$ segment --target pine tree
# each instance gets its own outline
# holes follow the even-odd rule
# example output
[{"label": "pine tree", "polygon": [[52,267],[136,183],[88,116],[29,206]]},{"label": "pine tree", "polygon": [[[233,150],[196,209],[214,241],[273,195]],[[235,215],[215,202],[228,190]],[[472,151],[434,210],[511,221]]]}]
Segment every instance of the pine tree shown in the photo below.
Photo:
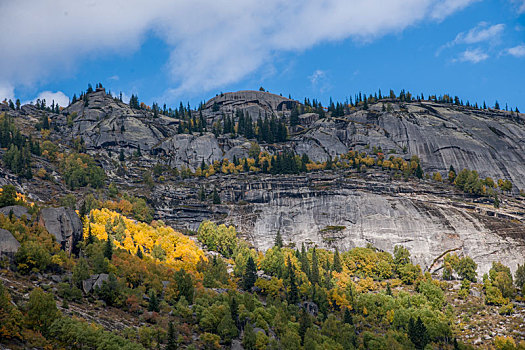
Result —
[{"label": "pine tree", "polygon": [[252,257],[250,256],[246,264],[245,271],[243,277],[243,286],[245,290],[250,290],[254,285],[257,279],[257,268],[254,261]]},{"label": "pine tree", "polygon": [[415,171],[415,176],[420,179],[422,179],[423,175],[423,171],[419,162],[417,165],[417,167]]},{"label": "pine tree", "polygon": [[307,312],[303,309],[302,308],[301,313],[299,319],[299,328],[298,333],[301,339],[301,345],[305,344],[304,343],[304,337],[308,328],[311,327],[312,323],[310,317]]},{"label": "pine tree", "polygon": [[390,283],[387,283],[386,292],[387,295],[392,296],[392,292],[391,288]]},{"label": "pine tree", "polygon": [[49,121],[47,115],[44,115],[42,118],[42,129],[48,130],[49,128]]},{"label": "pine tree", "polygon": [[119,155],[119,161],[123,162],[125,160],[125,156],[123,151],[121,148]]},{"label": "pine tree", "polygon": [[416,349],[420,350],[425,348],[429,341],[426,327],[419,316],[415,323],[413,318],[411,317],[408,324],[408,335],[410,339],[414,344]]},{"label": "pine tree", "polygon": [[348,308],[345,308],[344,317],[343,319],[344,323],[352,325],[353,323],[353,318]]},{"label": "pine tree", "polygon": [[314,246],[312,254],[312,263],[310,276],[310,280],[312,284],[320,283],[319,282],[319,271],[318,260],[316,250]]},{"label": "pine tree", "polygon": [[278,230],[275,239],[274,246],[276,246],[280,248],[282,248],[283,244],[283,241],[282,236],[280,232],[280,230]]},{"label": "pine tree", "polygon": [[342,270],[342,265],[341,260],[337,247],[336,248],[334,253],[333,266],[333,270],[337,272],[341,272]]},{"label": "pine tree", "polygon": [[305,273],[308,278],[310,278],[310,272],[309,263],[306,250],[305,249],[304,243],[303,241],[301,248],[300,258],[301,266],[302,271]]},{"label": "pine tree", "polygon": [[157,297],[156,293],[152,290],[149,296],[148,311],[153,312],[158,312],[160,311],[158,298]]},{"label": "pine tree", "polygon": [[88,232],[87,241],[87,245],[91,245],[90,244],[94,243],[94,236],[93,236],[91,227],[91,223],[88,223]]},{"label": "pine tree", "polygon": [[295,126],[299,124],[299,112],[297,106],[295,106],[292,110],[290,116],[290,124],[291,126]]},{"label": "pine tree", "polygon": [[113,255],[113,246],[112,239],[108,234],[108,237],[106,241],[104,252],[104,257],[105,257],[109,260],[111,260]]},{"label": "pine tree", "polygon": [[212,194],[212,200],[213,204],[221,204],[221,200],[219,195],[216,189],[215,188]]},{"label": "pine tree", "polygon": [[242,344],[246,350],[252,350],[256,349],[256,335],[252,326],[249,322],[248,322],[244,328],[244,332]]},{"label": "pine tree", "polygon": [[292,264],[290,256],[288,256],[288,267],[289,271],[288,272],[290,283],[287,298],[289,304],[294,305],[298,303],[299,301],[298,291],[296,282],[295,277],[295,270]]},{"label": "pine tree", "polygon": [[231,298],[230,309],[231,317],[235,324],[238,326],[238,303],[236,298],[235,295]]},{"label": "pine tree", "polygon": [[139,259],[143,259],[143,254],[141,249],[140,246],[137,246],[137,250],[136,255]]},{"label": "pine tree", "polygon": [[206,200],[206,196],[205,191],[203,187],[202,186],[199,190],[199,199],[200,201],[204,201]]},{"label": "pine tree", "polygon": [[168,335],[167,344],[165,349],[168,350],[174,350],[178,349],[176,339],[176,335],[174,326],[172,321],[170,320],[168,327]]}]

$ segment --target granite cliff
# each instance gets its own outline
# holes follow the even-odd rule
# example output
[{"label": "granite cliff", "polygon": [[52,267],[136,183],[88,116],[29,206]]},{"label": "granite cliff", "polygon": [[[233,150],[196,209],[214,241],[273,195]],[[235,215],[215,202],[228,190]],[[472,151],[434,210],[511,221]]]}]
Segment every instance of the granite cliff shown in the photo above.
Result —
[{"label": "granite cliff", "polygon": [[[195,110],[189,111],[187,117],[204,119],[209,127],[199,132],[179,133],[181,119],[146,109],[136,109],[112,97],[101,87],[58,113],[48,113],[27,105],[18,110],[5,109],[20,127],[38,137],[33,125],[47,113],[52,127],[49,139],[67,152],[79,138],[86,152],[92,155],[105,170],[109,180],[124,190],[145,198],[155,211],[155,218],[164,220],[179,229],[196,230],[201,220],[210,219],[234,225],[256,247],[265,249],[271,246],[276,233],[280,231],[287,244],[298,246],[303,243],[344,250],[369,243],[380,249],[392,252],[394,245],[405,245],[410,249],[415,260],[430,271],[438,271],[443,253],[453,251],[472,256],[479,265],[478,273],[487,272],[492,262],[500,260],[514,270],[525,258],[525,207],[518,192],[525,187],[525,126],[522,114],[497,110],[483,110],[431,101],[383,99],[372,103],[367,108],[346,108],[344,114],[336,117],[328,113],[325,117],[304,108],[297,126],[288,125],[292,111],[303,105],[297,101],[265,92],[243,91],[218,95]],[[142,178],[155,166],[193,170],[220,160],[247,157],[254,140],[237,135],[211,133],[211,126],[221,124],[226,116],[238,122],[238,110],[255,120],[272,117],[287,122],[289,134],[287,141],[277,143],[259,142],[260,149],[271,154],[287,151],[307,155],[311,160],[321,162],[333,159],[351,150],[369,152],[373,149],[386,155],[408,159],[414,155],[419,157],[424,173],[440,172],[445,178],[451,165],[458,170],[465,168],[478,171],[481,177],[510,180],[513,185],[512,194],[500,193],[502,207],[496,210],[487,198],[459,192],[451,185],[428,180],[403,179],[384,171],[339,170],[310,172],[303,175],[268,175],[250,172],[242,175],[214,175],[202,178],[169,175],[166,168],[147,185]],[[4,169],[3,183],[14,183],[34,198],[51,203],[65,193],[85,193],[84,189],[70,192],[62,183],[58,169],[46,159],[38,158],[36,162],[54,176],[54,182],[18,179]],[[222,204],[214,205],[198,196],[201,190],[208,199],[214,189],[219,193]],[[60,240],[67,244],[75,228]],[[126,156],[124,160],[119,159],[120,152]]]}]

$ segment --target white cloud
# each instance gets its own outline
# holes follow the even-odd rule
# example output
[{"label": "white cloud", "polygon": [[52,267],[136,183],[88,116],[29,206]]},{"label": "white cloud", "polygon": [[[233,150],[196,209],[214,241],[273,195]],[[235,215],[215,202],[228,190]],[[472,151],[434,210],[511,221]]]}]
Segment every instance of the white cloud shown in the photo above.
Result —
[{"label": "white cloud", "polygon": [[327,75],[325,71],[318,69],[311,74],[308,78],[313,88],[319,90],[322,94],[330,88],[330,84]]},{"label": "white cloud", "polygon": [[68,106],[69,102],[69,97],[65,95],[62,91],[58,91],[54,92],[50,91],[44,91],[40,93],[39,94],[32,102],[36,102],[37,99],[44,100],[45,98],[46,102],[46,105],[50,106],[51,105],[53,101],[60,106],[64,107]]},{"label": "white cloud", "polygon": [[517,10],[518,14],[525,13],[525,0],[511,0],[513,3],[517,5]]},{"label": "white cloud", "polygon": [[0,80],[8,81],[15,86],[40,82],[46,78],[74,71],[80,59],[94,59],[110,54],[129,54],[138,49],[148,35],[156,35],[169,46],[170,56],[166,67],[174,87],[171,93],[203,92],[237,81],[267,64],[280,52],[305,50],[319,43],[350,38],[364,42],[393,33],[399,32],[426,19],[439,20],[471,4],[472,0],[325,0],[242,0],[205,0],[183,1],[152,0],[145,2],[141,0],[81,0],[77,1],[63,0],[5,0],[0,3],[0,21],[2,25],[0,65]]},{"label": "white cloud", "polygon": [[9,100],[9,99],[13,100],[14,98],[14,89],[12,85],[8,83],[4,82],[0,82],[0,102],[4,100],[5,99]]},{"label": "white cloud", "polygon": [[308,77],[311,83],[314,85],[318,84],[321,80],[326,79],[326,74],[324,71],[317,69],[319,70],[314,71],[313,74]]},{"label": "white cloud", "polygon": [[518,57],[525,57],[525,44],[523,44],[510,48],[506,49],[505,52],[506,53],[513,56]]},{"label": "white cloud", "polygon": [[504,30],[505,24],[500,24],[490,25],[485,22],[481,22],[475,27],[471,29],[467,32],[462,32],[457,35],[452,44],[473,44],[482,42],[487,41],[494,41],[499,39]]},{"label": "white cloud", "polygon": [[431,17],[438,20],[442,20],[455,12],[456,12],[465,8],[471,4],[480,0],[445,0],[437,3],[432,10]]},{"label": "white cloud", "polygon": [[465,62],[478,63],[485,60],[489,58],[489,55],[485,52],[478,48],[474,49],[468,49],[461,53],[454,61]]},{"label": "white cloud", "polygon": [[437,50],[436,55],[437,56],[445,49],[453,47],[457,45],[469,45],[482,43],[487,42],[493,45],[500,42],[501,35],[505,29],[505,25],[501,23],[499,24],[491,25],[486,22],[479,22],[476,26],[465,32],[461,32],[456,35],[455,39],[449,42],[442,46]]}]

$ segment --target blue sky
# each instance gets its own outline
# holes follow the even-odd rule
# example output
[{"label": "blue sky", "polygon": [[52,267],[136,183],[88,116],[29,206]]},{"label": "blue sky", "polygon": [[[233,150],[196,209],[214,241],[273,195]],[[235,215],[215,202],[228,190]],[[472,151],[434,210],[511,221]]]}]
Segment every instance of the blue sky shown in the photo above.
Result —
[{"label": "blue sky", "polygon": [[148,1],[146,6],[139,0],[87,1],[46,0],[37,2],[7,0],[0,3],[1,47],[6,48],[0,56],[0,98],[20,98],[23,102],[42,97],[59,100],[63,104],[74,94],[86,89],[88,83],[100,83],[115,93],[122,91],[124,95],[138,94],[140,101],[166,103],[171,106],[189,102],[194,106],[220,92],[263,87],[270,91],[301,100],[305,97],[320,99],[326,104],[330,97],[340,101],[357,93],[406,89],[416,94],[450,93],[466,100],[493,105],[495,100],[525,112],[525,0],[381,0],[267,1],[198,0],[189,2]]}]

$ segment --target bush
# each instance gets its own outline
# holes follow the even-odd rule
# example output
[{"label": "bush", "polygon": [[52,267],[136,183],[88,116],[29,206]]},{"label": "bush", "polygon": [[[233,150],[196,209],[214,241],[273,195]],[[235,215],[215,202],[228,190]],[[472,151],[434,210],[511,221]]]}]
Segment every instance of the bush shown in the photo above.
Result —
[{"label": "bush", "polygon": [[86,322],[70,318],[63,317],[55,320],[51,325],[49,333],[55,339],[65,344],[68,348],[79,349],[111,349],[134,350],[144,349],[142,346],[111,332],[105,331],[101,328],[92,326]]},{"label": "bush", "polygon": [[59,317],[59,312],[57,308],[52,294],[45,293],[42,289],[36,288],[30,293],[27,307],[26,322],[30,328],[35,330],[40,331],[44,334],[46,334],[53,321]]},{"label": "bush", "polygon": [[399,272],[399,276],[403,283],[409,285],[414,283],[418,278],[422,276],[422,274],[421,269],[419,265],[407,264],[402,266],[401,265]]},{"label": "bush", "polygon": [[12,185],[4,185],[1,192],[0,193],[0,207],[2,207],[14,205],[17,203],[17,195],[16,188]]},{"label": "bush", "polygon": [[11,297],[6,287],[0,282],[0,339],[11,339],[16,338],[21,339],[22,323],[22,315],[18,309],[12,304]]},{"label": "bush", "polygon": [[38,242],[34,241],[27,241],[22,243],[22,244],[15,256],[15,260],[17,264],[19,270],[22,274],[26,274],[32,272],[44,272],[51,263],[51,255],[47,249]]},{"label": "bush", "polygon": [[467,256],[460,259],[456,270],[459,276],[463,279],[467,279],[472,282],[476,282],[476,275],[477,265],[473,260],[473,259]]},{"label": "bush", "polygon": [[58,288],[57,295],[65,300],[70,301],[77,301],[81,300],[82,296],[82,293],[80,289],[73,285],[72,284],[63,282],[58,284]]},{"label": "bush", "polygon": [[92,157],[86,154],[72,153],[66,157],[63,163],[61,164],[61,168],[66,185],[72,189],[83,187],[89,185],[94,188],[100,188],[104,183],[106,175],[105,175],[104,170],[97,165]]},{"label": "bush", "polygon": [[200,224],[198,231],[198,239],[208,247],[208,249],[217,251],[227,257],[230,257],[234,250],[237,244],[237,240],[235,227],[232,226],[228,227],[226,225],[222,224],[218,226],[214,223],[210,221],[205,221]]}]

